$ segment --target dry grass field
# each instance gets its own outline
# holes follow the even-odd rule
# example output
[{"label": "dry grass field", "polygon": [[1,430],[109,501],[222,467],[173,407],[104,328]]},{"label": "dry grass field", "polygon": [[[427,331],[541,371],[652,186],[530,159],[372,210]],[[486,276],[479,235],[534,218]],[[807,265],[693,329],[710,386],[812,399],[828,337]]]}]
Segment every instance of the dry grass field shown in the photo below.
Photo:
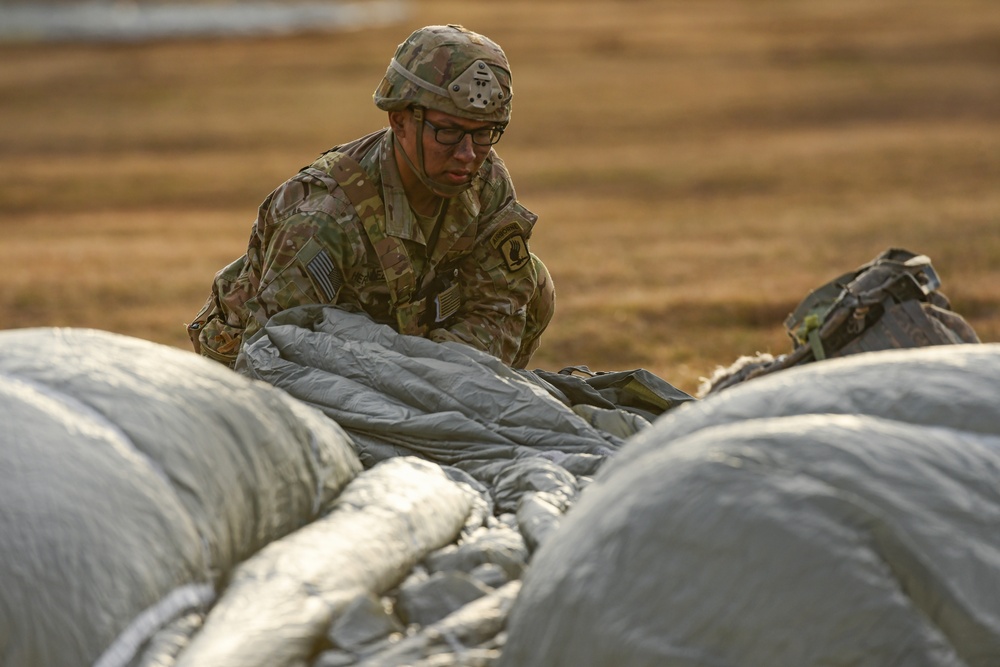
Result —
[{"label": "dry grass field", "polygon": [[398,25],[342,33],[239,40],[186,40],[141,44],[0,44],[0,328],[39,326],[95,327],[186,348],[184,324],[200,308],[215,270],[242,254],[257,206],[270,190],[326,148],[384,125],[370,98],[394,48],[412,29],[428,23],[459,22],[503,44],[514,67],[514,120],[498,149],[512,172],[522,202],[541,216],[532,244],[552,270],[559,291],[557,316],[532,366],[552,370],[579,363],[600,371],[644,367],[690,392],[700,377],[748,352],[789,350],[781,320],[810,289],[894,246],[929,254],[944,282],[944,291],[985,341],[1000,341],[1000,4],[994,0],[700,0],[506,0],[502,2],[416,1]]}]

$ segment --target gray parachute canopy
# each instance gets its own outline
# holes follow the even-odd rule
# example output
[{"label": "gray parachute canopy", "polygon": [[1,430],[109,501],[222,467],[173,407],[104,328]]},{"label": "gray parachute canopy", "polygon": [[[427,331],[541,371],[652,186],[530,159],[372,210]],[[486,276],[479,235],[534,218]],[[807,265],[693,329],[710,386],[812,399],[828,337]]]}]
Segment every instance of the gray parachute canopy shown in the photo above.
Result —
[{"label": "gray parachute canopy", "polygon": [[272,387],[245,379],[218,364],[188,352],[100,331],[64,329],[28,329],[0,332],[0,582],[0,664],[15,667],[126,666],[150,635],[190,610],[209,607],[234,566],[273,541],[315,520],[362,468],[346,435],[334,422]]},{"label": "gray parachute canopy", "polygon": [[442,465],[457,467],[488,485],[500,469],[516,459],[542,456],[566,468],[593,470],[616,451],[623,439],[592,425],[546,391],[541,380],[515,371],[490,355],[460,343],[438,343],[419,337],[399,334],[365,316],[326,306],[302,306],[279,312],[243,346],[236,367],[239,372],[275,386],[328,415],[349,433],[365,467],[395,456],[419,456]]},{"label": "gray parachute canopy", "polygon": [[1000,344],[947,346],[871,353],[791,369],[677,408],[634,437],[599,473],[534,559],[512,613],[502,666],[735,666],[806,667],[813,665],[991,667],[1000,661]]}]

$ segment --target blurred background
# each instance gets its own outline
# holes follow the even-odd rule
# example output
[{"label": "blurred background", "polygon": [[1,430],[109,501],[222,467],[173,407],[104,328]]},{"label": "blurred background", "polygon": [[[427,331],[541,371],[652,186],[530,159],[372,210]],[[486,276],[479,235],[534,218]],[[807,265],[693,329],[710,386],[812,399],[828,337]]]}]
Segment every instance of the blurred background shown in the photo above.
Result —
[{"label": "blurred background", "polygon": [[501,43],[513,67],[514,95],[512,124],[497,148],[513,175],[519,199],[541,217],[530,245],[549,267],[557,284],[557,314],[531,366],[551,370],[582,363],[597,371],[644,367],[691,393],[701,377],[745,354],[791,350],[781,322],[810,290],[894,246],[929,255],[943,280],[943,291],[984,341],[1000,341],[1000,4],[994,0],[700,0],[625,0],[314,2],[65,2],[26,5],[0,0],[0,233],[4,278],[0,283],[0,328],[47,326],[95,327],[188,349],[184,326],[205,302],[214,272],[243,253],[257,207],[270,191],[327,148],[379,128],[387,121],[370,98],[396,46],[414,29],[432,23],[460,23]]}]

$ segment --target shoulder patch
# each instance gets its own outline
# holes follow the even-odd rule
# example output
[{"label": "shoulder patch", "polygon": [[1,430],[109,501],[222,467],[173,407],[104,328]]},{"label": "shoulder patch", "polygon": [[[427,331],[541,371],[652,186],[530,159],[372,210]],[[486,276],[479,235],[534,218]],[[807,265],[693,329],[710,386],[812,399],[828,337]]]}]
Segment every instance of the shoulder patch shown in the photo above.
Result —
[{"label": "shoulder patch", "polygon": [[514,235],[520,235],[522,231],[521,226],[513,222],[505,225],[491,235],[490,240],[491,245],[495,248],[499,248],[510,237]]},{"label": "shoulder patch", "polygon": [[528,252],[527,245],[523,237],[520,233],[516,233],[503,240],[499,248],[503,255],[508,267],[511,271],[515,271],[523,267],[528,263],[530,256]]}]

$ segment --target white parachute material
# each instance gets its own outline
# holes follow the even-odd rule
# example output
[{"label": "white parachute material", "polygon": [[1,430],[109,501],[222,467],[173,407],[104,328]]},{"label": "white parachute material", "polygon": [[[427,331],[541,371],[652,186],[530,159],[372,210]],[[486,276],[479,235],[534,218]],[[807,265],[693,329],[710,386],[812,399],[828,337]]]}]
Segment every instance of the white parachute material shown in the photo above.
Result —
[{"label": "white parachute material", "polygon": [[602,469],[533,560],[514,608],[501,666],[735,666],[804,667],[812,665],[990,667],[1000,656],[1000,345],[964,345],[870,353],[803,366],[752,381],[671,412],[634,438]]},{"label": "white parachute material", "polygon": [[423,557],[455,540],[471,512],[474,495],[450,480],[438,466],[410,457],[400,457],[378,465],[349,483],[326,516],[263,549],[237,568],[224,594],[210,612],[203,627],[177,661],[177,667],[273,667],[305,661],[329,626],[359,595],[377,595],[399,584]]},{"label": "white parachute material", "polygon": [[207,607],[234,566],[266,545],[319,517],[361,467],[346,435],[334,422],[272,387],[251,381],[192,353],[105,332],[67,329],[26,329],[0,332],[0,579],[0,664],[22,667],[126,665],[150,636],[191,609]]}]

